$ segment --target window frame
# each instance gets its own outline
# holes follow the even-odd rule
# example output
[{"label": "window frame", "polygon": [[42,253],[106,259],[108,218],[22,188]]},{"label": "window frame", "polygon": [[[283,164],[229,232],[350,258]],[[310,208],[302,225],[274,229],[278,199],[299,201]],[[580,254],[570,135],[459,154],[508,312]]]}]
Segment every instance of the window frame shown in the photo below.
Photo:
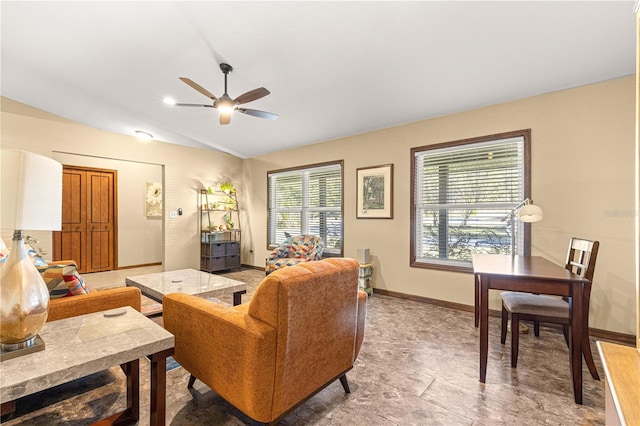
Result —
[{"label": "window frame", "polygon": [[[519,137],[523,137],[523,186],[524,198],[531,198],[531,129],[523,129],[519,130],[482,136],[411,148],[410,157],[411,161],[410,182],[410,267],[443,270],[458,272],[473,272],[472,265],[465,266],[459,265],[449,265],[440,263],[432,262],[417,261],[416,252],[416,171],[416,153],[438,149],[465,146],[486,142]],[[531,228],[530,223],[522,222],[523,242],[523,254],[527,256],[531,254]]]},{"label": "window frame", "polygon": [[[270,175],[274,174],[287,172],[311,170],[311,169],[335,165],[340,165],[341,192],[340,213],[340,223],[341,243],[339,253],[330,253],[323,251],[322,258],[331,257],[343,257],[344,253],[344,173],[344,160],[337,160],[331,161],[303,165],[281,169],[269,170],[266,172],[267,194],[267,213],[266,242],[267,250],[273,250],[279,245],[270,243],[270,226],[271,220],[270,216],[271,212],[271,204]],[[303,189],[305,186],[303,182]],[[325,243],[325,250],[326,248],[326,241]]]}]

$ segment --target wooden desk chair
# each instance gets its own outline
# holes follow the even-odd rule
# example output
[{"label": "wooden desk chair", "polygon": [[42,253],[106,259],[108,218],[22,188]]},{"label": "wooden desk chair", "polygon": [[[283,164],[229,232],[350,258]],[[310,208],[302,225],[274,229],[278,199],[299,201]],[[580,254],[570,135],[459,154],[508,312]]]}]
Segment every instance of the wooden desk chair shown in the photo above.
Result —
[{"label": "wooden desk chair", "polygon": [[[501,343],[504,344],[506,339],[507,325],[509,314],[511,314],[511,334],[512,338],[511,349],[511,367],[516,368],[518,356],[519,334],[519,320],[525,320],[534,321],[534,335],[539,337],[539,323],[544,322],[561,324],[567,346],[569,341],[570,309],[567,299],[554,296],[515,292],[505,292],[501,294],[502,300],[502,316]],[[590,346],[588,322],[591,286],[600,242],[581,239],[573,237],[570,241],[566,264],[567,269],[589,280],[584,286],[584,311],[582,341],[584,357],[593,379],[600,380],[593,358]]]}]

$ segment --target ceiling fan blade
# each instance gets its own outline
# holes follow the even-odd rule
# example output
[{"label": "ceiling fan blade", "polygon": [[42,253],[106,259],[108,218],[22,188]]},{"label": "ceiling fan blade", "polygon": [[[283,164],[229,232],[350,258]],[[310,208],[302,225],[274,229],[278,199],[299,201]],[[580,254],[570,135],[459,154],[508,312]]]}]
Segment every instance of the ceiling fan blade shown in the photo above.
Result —
[{"label": "ceiling fan blade", "polygon": [[249,102],[259,99],[271,93],[265,87],[261,87],[245,93],[236,98],[237,99],[233,100],[239,104],[243,104]]},{"label": "ceiling fan blade", "polygon": [[247,115],[266,119],[273,120],[277,119],[279,117],[278,114],[257,110],[251,109],[242,108],[238,108],[237,111]]},{"label": "ceiling fan blade", "polygon": [[219,121],[220,125],[226,125],[230,123],[231,119],[231,114],[220,114],[220,116]]},{"label": "ceiling fan blade", "polygon": [[179,106],[194,107],[208,107],[213,108],[213,105],[200,104],[182,103],[177,103],[173,105],[175,106]]},{"label": "ceiling fan blade", "polygon": [[194,82],[188,78],[180,77],[179,79],[197,91],[209,98],[213,100],[217,100],[216,96],[198,84]]}]

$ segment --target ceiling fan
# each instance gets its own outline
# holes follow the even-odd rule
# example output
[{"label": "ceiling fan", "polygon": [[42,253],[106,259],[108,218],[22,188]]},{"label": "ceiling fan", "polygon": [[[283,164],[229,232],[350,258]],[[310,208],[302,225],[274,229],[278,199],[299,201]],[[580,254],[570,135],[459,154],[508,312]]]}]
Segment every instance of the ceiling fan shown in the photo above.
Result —
[{"label": "ceiling fan", "polygon": [[266,88],[262,87],[247,92],[233,99],[227,94],[227,76],[234,68],[226,63],[221,63],[220,68],[224,75],[225,90],[223,95],[219,98],[195,82],[188,78],[180,77],[182,81],[203,95],[213,100],[213,104],[202,104],[176,103],[172,101],[164,101],[170,104],[178,106],[199,107],[206,107],[218,109],[220,116],[219,121],[222,126],[230,123],[232,113],[235,111],[252,116],[272,120],[278,119],[278,115],[273,113],[258,110],[238,107],[241,105],[261,98],[271,93]]}]

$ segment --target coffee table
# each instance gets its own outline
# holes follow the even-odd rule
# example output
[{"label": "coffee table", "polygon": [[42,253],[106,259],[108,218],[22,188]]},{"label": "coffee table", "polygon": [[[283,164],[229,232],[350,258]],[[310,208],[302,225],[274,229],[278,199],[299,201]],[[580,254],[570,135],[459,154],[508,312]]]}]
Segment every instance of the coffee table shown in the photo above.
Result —
[{"label": "coffee table", "polygon": [[217,275],[191,269],[178,270],[134,276],[125,278],[126,285],[139,288],[144,295],[161,303],[164,295],[175,292],[179,292],[193,295],[205,298],[218,297],[228,295],[233,295],[233,306],[241,304],[241,295],[246,293],[246,283]]},{"label": "coffee table", "polygon": [[46,345],[45,350],[0,362],[0,397],[2,405],[13,404],[16,399],[104,370],[120,364],[127,377],[127,409],[102,420],[99,424],[132,424],[137,422],[140,416],[139,385],[139,359],[148,355],[151,360],[151,374],[150,425],[165,425],[166,399],[166,358],[174,353],[174,336],[131,307],[126,307],[68,318],[46,323],[39,333]]}]

